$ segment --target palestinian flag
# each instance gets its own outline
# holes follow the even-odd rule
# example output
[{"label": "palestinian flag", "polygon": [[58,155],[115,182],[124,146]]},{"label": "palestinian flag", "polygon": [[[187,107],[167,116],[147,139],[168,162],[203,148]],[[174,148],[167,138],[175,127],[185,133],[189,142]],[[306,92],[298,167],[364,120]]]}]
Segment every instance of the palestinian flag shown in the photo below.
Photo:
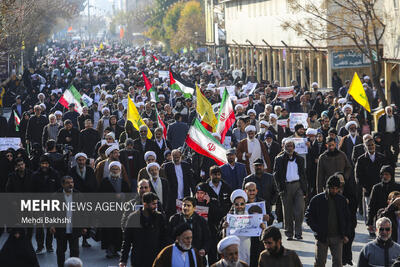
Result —
[{"label": "palestinian flag", "polygon": [[157,117],[158,127],[164,128],[163,129],[163,138],[166,139],[167,135],[167,129],[158,112],[157,108],[156,107],[156,111]]},{"label": "palestinian flag", "polygon": [[65,65],[64,74],[65,75],[66,75],[71,72],[71,69],[69,64],[66,58],[64,60]]},{"label": "palestinian flag", "polygon": [[234,112],[231,100],[230,101],[230,96],[226,88],[225,89],[222,98],[218,116],[218,123],[215,131],[221,135],[221,143],[223,143],[227,132],[230,128],[235,122],[236,118]]},{"label": "palestinian flag", "polygon": [[59,100],[59,103],[63,106],[68,109],[69,104],[74,103],[75,105],[75,109],[78,113],[82,114],[81,95],[73,85],[71,85],[70,88],[66,89],[63,95]]},{"label": "palestinian flag", "polygon": [[156,56],[152,55],[152,56],[154,60],[155,64],[159,64],[159,60]]},{"label": "palestinian flag", "polygon": [[158,102],[158,96],[156,91],[153,87],[150,81],[147,77],[143,71],[142,73],[145,85],[146,90],[150,95],[152,101],[157,102]]},{"label": "palestinian flag", "polygon": [[17,133],[19,131],[20,119],[16,111],[14,109],[13,116],[14,114],[14,119]]},{"label": "palestinian flag", "polygon": [[169,73],[170,77],[170,83],[171,89],[180,91],[182,92],[184,97],[187,98],[191,98],[193,95],[195,91],[195,86],[183,80],[179,75],[175,73],[170,69]]},{"label": "palestinian flag", "polygon": [[192,125],[189,130],[188,134],[186,138],[186,142],[188,146],[198,153],[210,158],[214,159],[218,165],[222,165],[227,163],[226,153],[226,149],[221,145],[219,141],[212,136],[211,133],[207,131],[197,118],[195,119]]}]

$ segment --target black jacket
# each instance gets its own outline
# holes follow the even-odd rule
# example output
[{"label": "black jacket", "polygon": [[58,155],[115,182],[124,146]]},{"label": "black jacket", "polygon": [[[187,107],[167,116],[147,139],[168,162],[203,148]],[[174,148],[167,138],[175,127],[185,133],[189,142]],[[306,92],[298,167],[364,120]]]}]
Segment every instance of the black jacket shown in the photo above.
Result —
[{"label": "black jacket", "polygon": [[[383,115],[379,117],[378,122],[378,132],[383,133],[387,132],[386,131],[386,119],[387,115],[385,114],[383,114]],[[395,132],[398,136],[400,129],[400,117],[396,115],[392,115],[394,116],[395,124]]]},{"label": "black jacket", "polygon": [[157,255],[168,243],[167,229],[165,226],[167,225],[164,217],[161,213],[157,212],[148,218],[144,217],[142,210],[138,210],[129,215],[124,233],[121,252],[120,262],[128,263],[127,262],[130,250],[132,249],[131,260],[131,265],[136,266],[151,267]]},{"label": "black jacket", "polygon": [[392,203],[385,208],[380,209],[377,214],[377,219],[384,217],[386,217],[390,219],[392,223],[392,231],[391,238],[394,242],[398,242],[398,233],[397,228],[398,230],[398,225],[396,211],[398,211],[400,210],[398,206]]},{"label": "black jacket", "polygon": [[[158,179],[161,179],[162,189],[162,210],[168,210],[168,204],[169,206],[171,202],[169,199],[170,195],[169,194],[169,187],[168,180],[164,179],[166,178],[159,177]],[[150,184],[151,192],[155,193],[156,195],[156,192],[151,181],[148,183]]]},{"label": "black jacket", "polygon": [[[315,233],[315,238],[320,241],[324,243],[327,241],[328,227],[328,215],[329,211],[328,198],[328,192],[322,192],[312,198],[305,214],[306,223],[310,226],[311,230]],[[338,226],[340,233],[342,237],[346,236],[348,237],[350,233],[349,212],[348,206],[345,197],[337,193],[334,197],[338,222]]]},{"label": "black jacket", "polygon": [[268,147],[267,142],[265,142],[265,146],[267,150],[268,154],[270,158],[271,164],[271,166],[274,166],[275,162],[275,159],[277,156],[281,151],[282,150],[280,144],[278,142],[274,141],[273,140],[270,147]]},{"label": "black jacket", "polygon": [[[362,143],[353,147],[353,149],[351,159],[354,165],[355,165],[359,157],[366,153],[367,152],[363,143]],[[375,143],[376,148],[375,149],[376,152],[381,152],[381,146]]]},{"label": "black jacket", "polygon": [[[79,130],[76,128],[72,128],[69,130],[65,129],[67,128],[61,128],[58,134],[57,141],[58,145],[59,144],[69,145],[73,147],[73,150],[75,154],[78,150],[79,138]],[[71,141],[67,141],[66,139],[67,137],[71,138]]]},{"label": "black jacket", "polygon": [[8,177],[8,180],[6,186],[6,192],[13,193],[19,193],[26,192],[28,193],[33,191],[33,189],[32,172],[28,169],[26,169],[25,172],[24,177],[21,178],[17,173],[17,172],[10,173]]},{"label": "black jacket", "polygon": [[222,218],[229,210],[231,206],[230,197],[232,190],[230,186],[224,181],[221,178],[221,187],[218,196],[208,183],[212,180],[210,179],[209,178],[206,182],[205,190],[210,197],[210,199],[213,199],[217,200],[218,206],[218,210],[219,208],[220,212],[218,216],[218,219],[214,219],[219,222]]},{"label": "black jacket", "polygon": [[[124,149],[120,151],[120,155],[119,158],[121,163],[125,168],[127,172],[129,179],[133,180],[137,179],[140,168],[140,165],[144,156],[144,154],[140,154],[137,150],[134,149],[131,151]],[[130,160],[132,160],[132,165],[130,165]]]},{"label": "black jacket", "polygon": [[[283,153],[276,157],[275,162],[273,173],[278,189],[279,192],[282,192],[286,190],[286,178],[287,166],[289,159],[288,155],[285,153]],[[294,155],[298,168],[298,174],[300,179],[301,189],[302,189],[304,194],[308,193],[307,192],[307,181],[305,175],[304,163],[304,159],[295,152],[294,151],[293,157]]]},{"label": "black jacket", "polygon": [[258,192],[257,197],[264,199],[267,213],[271,212],[271,208],[273,204],[275,204],[276,200],[278,196],[278,192],[274,178],[271,174],[264,172],[261,178],[256,176],[255,174],[252,174],[244,178],[242,189],[244,190],[246,183],[250,182],[254,182],[256,184]]},{"label": "black jacket", "polygon": [[155,152],[157,148],[157,147],[156,143],[152,140],[148,139],[146,139],[146,143],[144,149],[143,148],[140,137],[134,140],[134,149],[138,151],[141,156],[140,158],[139,156],[140,167],[139,165],[139,170],[146,166],[146,163],[144,159],[144,155],[147,151],[151,151]]},{"label": "black jacket", "polygon": [[51,193],[55,192],[59,189],[61,188],[59,173],[55,170],[53,168],[49,167],[48,171],[44,173],[40,167],[37,171],[33,173],[32,179],[33,183],[33,192],[38,193]]},{"label": "black jacket", "polygon": [[48,120],[45,116],[41,115],[38,117],[34,114],[29,120],[27,125],[26,134],[26,140],[28,140],[32,143],[37,143],[42,144],[42,138],[43,128],[48,124]]},{"label": "black jacket", "polygon": [[77,170],[78,166],[76,166],[69,169],[69,175],[73,178],[74,182],[74,188],[81,192],[97,192],[97,181],[95,176],[94,171],[90,166],[86,166],[85,178],[84,176],[83,178],[78,174]]},{"label": "black jacket", "polygon": [[169,224],[169,231],[172,242],[174,240],[173,235],[176,227],[186,222],[191,226],[192,230],[193,237],[192,246],[198,250],[202,249],[209,250],[210,243],[210,232],[206,220],[195,212],[194,212],[191,218],[187,220],[182,213],[177,213],[170,217]]},{"label": "black jacket", "polygon": [[95,149],[96,145],[100,140],[100,137],[98,131],[92,128],[88,128],[90,129],[85,129],[80,131],[79,136],[79,141],[78,150],[79,152],[83,152],[90,158],[95,158],[96,153]]},{"label": "black jacket", "polygon": [[370,199],[368,207],[368,216],[367,225],[374,225],[374,219],[377,214],[378,210],[387,206],[387,199],[389,194],[393,191],[400,191],[400,184],[396,183],[392,180],[388,183],[385,183],[381,182],[373,186],[371,192]]},{"label": "black jacket", "polygon": [[366,153],[359,157],[356,163],[355,168],[355,177],[358,184],[362,187],[366,189],[367,196],[369,195],[373,186],[381,181],[380,174],[381,167],[386,164],[388,164],[383,154],[375,152],[375,158],[374,162],[372,162],[367,151]]}]

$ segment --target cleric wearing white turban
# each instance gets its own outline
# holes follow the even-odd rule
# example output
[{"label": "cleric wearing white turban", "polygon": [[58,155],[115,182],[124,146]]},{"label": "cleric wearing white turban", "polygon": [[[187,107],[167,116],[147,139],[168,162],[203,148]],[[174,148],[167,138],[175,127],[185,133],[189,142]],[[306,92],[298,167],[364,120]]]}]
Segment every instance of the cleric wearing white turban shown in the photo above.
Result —
[{"label": "cleric wearing white turban", "polygon": [[213,265],[210,267],[226,267],[230,266],[241,267],[246,267],[249,265],[243,261],[239,260],[239,256],[240,238],[234,235],[231,235],[224,238],[218,243],[217,248],[218,252],[221,256],[221,260],[217,262]]}]

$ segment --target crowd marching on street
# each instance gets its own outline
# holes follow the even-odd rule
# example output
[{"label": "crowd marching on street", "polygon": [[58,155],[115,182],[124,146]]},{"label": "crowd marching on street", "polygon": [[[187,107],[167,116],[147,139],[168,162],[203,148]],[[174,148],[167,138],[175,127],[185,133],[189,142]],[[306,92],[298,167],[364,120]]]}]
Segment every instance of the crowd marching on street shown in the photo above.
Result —
[{"label": "crowd marching on street", "polygon": [[[325,90],[312,80],[309,88],[302,88],[294,79],[290,84],[261,80],[231,66],[225,69],[219,61],[207,62],[195,54],[167,56],[151,46],[131,47],[116,43],[86,44],[56,41],[47,43],[21,75],[14,74],[0,84],[5,92],[1,104],[11,107],[11,117],[0,116],[0,137],[20,138],[21,144],[0,152],[0,193],[46,193],[61,192],[69,202],[76,194],[107,193],[119,196],[133,192],[136,198],[124,200],[133,203],[134,209],[113,215],[116,227],[105,227],[89,225],[85,228],[74,226],[74,220],[63,227],[12,227],[4,225],[0,232],[8,237],[0,252],[0,266],[39,267],[38,254],[55,252],[57,259],[53,266],[88,266],[78,258],[84,251],[79,247],[88,247],[101,241],[101,253],[121,266],[148,267],[240,267],[299,267],[302,263],[296,251],[284,247],[286,242],[302,242],[304,221],[315,235],[314,267],[326,266],[329,248],[333,267],[349,265],[366,266],[400,266],[400,184],[395,182],[395,171],[399,150],[400,115],[397,105],[384,107],[369,77],[361,73],[355,74],[352,81],[342,81],[336,73],[332,78],[333,90]],[[362,249],[358,258],[353,258],[352,249],[358,217],[363,216],[371,239]],[[371,111],[379,108],[385,108],[375,127]],[[392,98],[398,97],[397,86],[392,84]]]}]

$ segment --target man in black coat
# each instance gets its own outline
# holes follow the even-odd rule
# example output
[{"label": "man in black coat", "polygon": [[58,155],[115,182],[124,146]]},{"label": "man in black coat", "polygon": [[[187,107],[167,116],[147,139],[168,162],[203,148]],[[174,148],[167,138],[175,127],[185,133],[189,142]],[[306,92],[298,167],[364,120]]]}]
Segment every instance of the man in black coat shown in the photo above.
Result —
[{"label": "man in black coat", "polygon": [[367,224],[369,232],[373,232],[374,228],[374,221],[376,216],[379,209],[386,207],[387,203],[387,199],[389,194],[394,191],[400,191],[400,184],[394,181],[394,171],[392,167],[388,165],[384,165],[381,169],[380,174],[382,181],[372,187],[368,209],[368,215]]},{"label": "man in black coat", "polygon": [[267,150],[271,162],[271,166],[274,166],[275,162],[275,159],[277,156],[281,151],[281,146],[278,142],[274,140],[274,135],[269,131],[267,131],[265,135],[266,140],[265,141],[265,146]]},{"label": "man in black coat", "polygon": [[182,161],[182,154],[180,150],[176,149],[172,151],[172,155],[173,161],[166,163],[161,166],[164,171],[165,177],[168,180],[170,188],[169,190],[171,205],[169,206],[170,210],[166,211],[168,217],[169,216],[175,213],[175,203],[176,199],[182,199],[187,196],[190,196],[191,192],[194,192],[194,184],[193,171],[191,167],[188,163]]},{"label": "man in black coat", "polygon": [[[55,237],[57,241],[57,248],[56,250],[58,267],[63,267],[65,259],[65,253],[67,249],[67,242],[69,243],[70,257],[79,257],[79,238],[82,234],[86,234],[87,230],[88,229],[84,228],[74,227],[74,221],[77,225],[83,222],[81,215],[76,215],[73,210],[72,215],[68,215],[68,211],[64,216],[71,219],[72,223],[67,223],[63,225],[55,225],[50,227],[50,231]],[[72,177],[68,176],[64,176],[61,183],[62,185],[62,189],[59,189],[58,193],[65,195],[63,200],[61,196],[60,202],[71,203],[74,201],[79,201],[79,194],[77,190],[74,190],[74,182]],[[78,220],[80,223],[77,223]]]},{"label": "man in black coat", "polygon": [[66,120],[70,120],[72,123],[74,128],[78,129],[78,118],[80,115],[79,113],[75,111],[75,105],[74,103],[70,103],[68,107],[68,111],[64,114],[63,119],[64,123]]},{"label": "man in black coat", "polygon": [[174,215],[170,217],[169,224],[169,231],[172,242],[173,240],[173,234],[175,231],[176,227],[184,223],[188,223],[192,229],[193,237],[192,246],[199,251],[200,256],[204,257],[207,253],[209,249],[210,245],[210,232],[206,220],[195,212],[196,204],[196,199],[191,197],[185,197],[182,201],[182,212]]},{"label": "man in black coat", "polygon": [[358,184],[361,188],[363,205],[363,214],[367,214],[367,208],[372,188],[376,184],[380,182],[380,171],[383,165],[388,164],[384,155],[380,153],[376,152],[375,143],[372,138],[368,139],[364,142],[364,145],[367,149],[367,151],[357,159],[355,167],[355,177]]},{"label": "man in black coat", "polygon": [[165,159],[164,156],[164,152],[171,149],[171,145],[167,140],[163,138],[163,128],[161,127],[159,127],[154,130],[154,140],[156,144],[156,149],[154,152],[156,153],[157,157],[157,161],[160,165],[161,164],[163,163]]},{"label": "man in black coat", "polygon": [[93,128],[93,124],[91,119],[86,119],[84,123],[85,127],[85,129],[81,130],[79,134],[79,140],[78,151],[81,152],[85,153],[89,158],[95,158],[95,154],[96,154],[95,148],[96,144],[100,141],[100,136],[97,130]]},{"label": "man in black coat", "polygon": [[79,138],[79,131],[78,129],[73,127],[73,124],[71,120],[68,119],[64,121],[64,128],[60,129],[60,130],[57,137],[57,143],[60,144],[67,145],[73,147],[73,151],[75,154],[78,150]]},{"label": "man in black coat", "polygon": [[[156,151],[157,147],[156,143],[153,140],[147,139],[148,128],[146,125],[142,125],[141,127],[140,125],[139,131],[140,137],[134,140],[134,149],[138,151],[139,155],[143,155],[148,151]],[[139,170],[145,167],[147,165],[146,164],[143,157],[141,157],[139,162],[140,162]]]},{"label": "man in black coat", "polygon": [[228,213],[231,206],[230,197],[232,190],[228,184],[222,179],[222,173],[220,167],[215,165],[210,168],[209,172],[210,178],[206,182],[204,188],[210,198],[214,198],[218,200],[219,205],[221,209],[221,217],[218,221],[222,218],[224,214]]},{"label": "man in black coat", "polygon": [[28,122],[26,132],[26,142],[27,144],[32,143],[30,144],[37,143],[42,144],[42,138],[43,128],[48,124],[48,120],[45,116],[41,115],[41,107],[37,104],[34,108],[35,115],[31,116]]},{"label": "man in black coat", "polygon": [[274,178],[272,175],[264,171],[264,165],[262,159],[258,159],[254,162],[255,174],[250,175],[245,178],[242,185],[242,189],[244,190],[246,184],[250,182],[254,182],[257,186],[258,191],[257,196],[265,200],[266,208],[267,211],[270,211],[273,204],[275,204],[276,200],[278,196],[278,190],[277,190]]},{"label": "man in black coat", "polygon": [[391,106],[387,106],[385,109],[385,113],[379,117],[378,124],[378,130],[383,136],[382,140],[385,148],[389,150],[393,149],[393,154],[395,159],[397,159],[399,152],[399,147],[400,117],[393,114],[393,110]]},{"label": "man in black coat", "polygon": [[[359,157],[364,154],[368,151],[364,144],[370,139],[373,139],[372,135],[368,134],[364,134],[362,138],[363,139],[363,143],[355,146],[353,148],[351,159],[354,165],[355,165]],[[378,153],[379,152],[381,151],[381,147],[375,142],[375,149]]]},{"label": "man in black coat", "polygon": [[[59,175],[57,171],[50,167],[50,161],[47,155],[42,155],[40,158],[40,166],[38,170],[34,172],[32,177],[33,185],[33,192],[38,193],[52,193],[58,191],[61,186]],[[43,254],[44,242],[44,231],[42,227],[36,227],[36,235],[37,247],[36,254]],[[52,246],[53,236],[50,232],[50,228],[47,228],[46,237],[46,248],[48,252],[52,252],[53,250]]]},{"label": "man in black coat", "polygon": [[168,210],[168,206],[172,203],[169,199],[170,198],[169,191],[169,185],[168,180],[167,180],[159,175],[160,167],[160,165],[156,162],[150,162],[146,167],[146,169],[149,175],[149,183],[151,188],[151,192],[155,193],[159,199],[161,203],[162,207],[159,207],[163,210]]},{"label": "man in black coat", "polygon": [[167,224],[162,214],[156,210],[157,208],[158,196],[151,192],[146,192],[142,198],[143,208],[136,211],[130,215],[129,215],[126,228],[124,232],[120,260],[120,267],[126,267],[130,251],[131,249],[131,266],[136,266],[151,267],[155,258],[162,248],[168,244],[168,232],[166,226]]},{"label": "man in black coat", "polygon": [[295,223],[295,237],[298,239],[302,239],[302,224],[304,216],[305,198],[307,191],[307,181],[305,176],[304,163],[304,159],[295,152],[295,145],[293,141],[287,140],[284,144],[284,153],[281,153],[275,160],[274,172],[273,173],[283,205],[285,232],[289,240],[293,240],[293,219]]},{"label": "man in black coat", "polygon": [[171,145],[171,149],[175,149],[180,147],[184,144],[187,133],[189,129],[188,125],[186,123],[182,122],[182,116],[179,112],[175,114],[175,122],[169,125],[167,131],[167,139]]},{"label": "man in black coat", "polygon": [[326,262],[328,248],[329,246],[332,256],[333,266],[342,266],[342,253],[343,243],[347,243],[350,230],[348,205],[345,198],[338,193],[341,186],[340,179],[335,174],[328,179],[326,186],[326,191],[318,194],[311,199],[310,203],[305,215],[306,221],[315,234],[316,241],[317,239],[315,258],[315,266],[325,266]]},{"label": "man in black coat", "polygon": [[15,163],[16,171],[9,174],[8,179],[6,186],[6,192],[13,193],[32,192],[33,190],[32,174],[31,170],[27,169],[24,160],[21,158],[16,158]]},{"label": "man in black coat", "polygon": [[137,183],[137,179],[141,164],[143,158],[135,148],[134,150],[134,142],[131,138],[127,138],[125,141],[125,148],[120,151],[120,155],[119,158],[121,163],[125,168],[127,172],[128,176],[131,180],[132,184],[132,188],[134,188]]}]

